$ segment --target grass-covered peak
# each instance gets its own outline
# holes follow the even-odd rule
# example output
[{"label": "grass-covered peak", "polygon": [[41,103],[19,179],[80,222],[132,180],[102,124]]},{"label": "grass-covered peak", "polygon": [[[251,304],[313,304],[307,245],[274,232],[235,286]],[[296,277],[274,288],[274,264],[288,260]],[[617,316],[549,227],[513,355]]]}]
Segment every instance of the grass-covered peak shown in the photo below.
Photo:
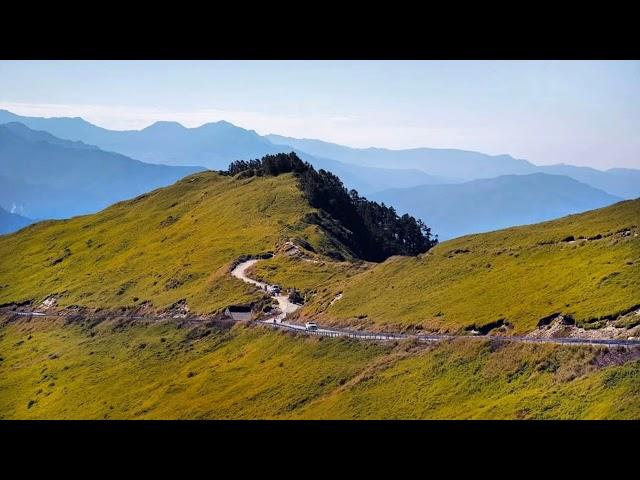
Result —
[{"label": "grass-covered peak", "polygon": [[0,304],[28,301],[38,303],[50,295],[57,295],[60,306],[71,305],[105,308],[136,306],[148,301],[156,308],[166,308],[184,299],[191,311],[206,313],[219,310],[230,304],[251,301],[257,298],[254,289],[227,274],[230,264],[242,255],[272,251],[278,243],[293,238],[301,238],[320,251],[327,238],[319,228],[303,220],[314,211],[300,189],[296,178],[289,174],[276,177],[234,178],[214,172],[203,172],[185,178],[175,184],[114,205],[98,213],[66,220],[40,222],[12,235],[0,236]]},{"label": "grass-covered peak", "polygon": [[300,184],[311,206],[320,210],[339,222],[341,228],[331,228],[331,223],[316,214],[311,220],[321,225],[333,235],[338,242],[346,245],[359,258],[371,261],[381,261],[393,255],[407,255],[411,256],[426,252],[438,242],[432,237],[430,228],[421,221],[406,214],[399,216],[394,208],[368,200],[360,196],[357,191],[347,189],[336,175],[322,169],[316,171],[308,162],[304,162],[293,152],[265,156],[261,160],[237,161],[230,165],[227,174],[241,177],[264,176],[275,176],[286,173],[293,173],[299,178]]}]

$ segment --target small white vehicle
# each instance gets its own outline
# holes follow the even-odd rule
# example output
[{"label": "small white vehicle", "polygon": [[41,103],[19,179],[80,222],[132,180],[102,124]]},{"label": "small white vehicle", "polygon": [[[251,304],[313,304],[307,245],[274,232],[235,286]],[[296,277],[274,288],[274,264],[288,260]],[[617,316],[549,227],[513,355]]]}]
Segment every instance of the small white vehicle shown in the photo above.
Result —
[{"label": "small white vehicle", "polygon": [[312,322],[308,322],[306,323],[305,324],[305,329],[308,331],[317,331],[318,329],[318,327],[316,323]]}]

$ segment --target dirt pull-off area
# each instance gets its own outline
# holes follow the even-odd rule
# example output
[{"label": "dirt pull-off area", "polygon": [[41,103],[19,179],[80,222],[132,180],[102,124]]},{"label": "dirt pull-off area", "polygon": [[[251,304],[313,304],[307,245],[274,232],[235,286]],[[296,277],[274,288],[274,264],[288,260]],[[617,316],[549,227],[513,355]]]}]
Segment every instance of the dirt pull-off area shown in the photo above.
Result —
[{"label": "dirt pull-off area", "polygon": [[596,339],[606,338],[619,339],[632,339],[640,337],[640,309],[638,309],[612,319],[602,320],[600,328],[587,328],[576,325],[572,317],[568,315],[558,314],[551,315],[540,320],[537,329],[529,333],[528,336],[534,338],[573,338]]}]

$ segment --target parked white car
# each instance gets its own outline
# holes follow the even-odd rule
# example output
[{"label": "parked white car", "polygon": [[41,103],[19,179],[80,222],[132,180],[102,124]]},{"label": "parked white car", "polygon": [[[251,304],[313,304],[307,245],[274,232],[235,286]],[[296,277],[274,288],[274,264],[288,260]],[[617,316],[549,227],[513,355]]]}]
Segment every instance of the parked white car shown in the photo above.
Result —
[{"label": "parked white car", "polygon": [[312,322],[308,322],[306,323],[305,324],[305,329],[308,331],[314,331],[318,330],[318,327],[316,323]]}]

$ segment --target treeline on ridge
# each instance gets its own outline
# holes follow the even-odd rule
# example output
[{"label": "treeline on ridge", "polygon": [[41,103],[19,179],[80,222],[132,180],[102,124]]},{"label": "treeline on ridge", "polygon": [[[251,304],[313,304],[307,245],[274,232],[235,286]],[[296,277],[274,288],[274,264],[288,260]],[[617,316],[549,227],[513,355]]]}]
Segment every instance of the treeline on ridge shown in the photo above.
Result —
[{"label": "treeline on ridge", "polygon": [[426,252],[437,243],[437,238],[433,238],[429,227],[420,220],[406,214],[398,216],[394,208],[368,200],[360,196],[357,191],[347,189],[336,175],[322,169],[316,171],[311,164],[302,161],[294,152],[286,154],[267,155],[260,160],[236,161],[231,163],[226,174],[245,177],[258,176],[276,176],[280,174],[294,172],[299,179],[301,186],[311,205],[326,212],[341,223],[351,234],[347,234],[334,230],[331,233],[361,259],[372,261],[381,261],[393,255],[415,255]]}]

